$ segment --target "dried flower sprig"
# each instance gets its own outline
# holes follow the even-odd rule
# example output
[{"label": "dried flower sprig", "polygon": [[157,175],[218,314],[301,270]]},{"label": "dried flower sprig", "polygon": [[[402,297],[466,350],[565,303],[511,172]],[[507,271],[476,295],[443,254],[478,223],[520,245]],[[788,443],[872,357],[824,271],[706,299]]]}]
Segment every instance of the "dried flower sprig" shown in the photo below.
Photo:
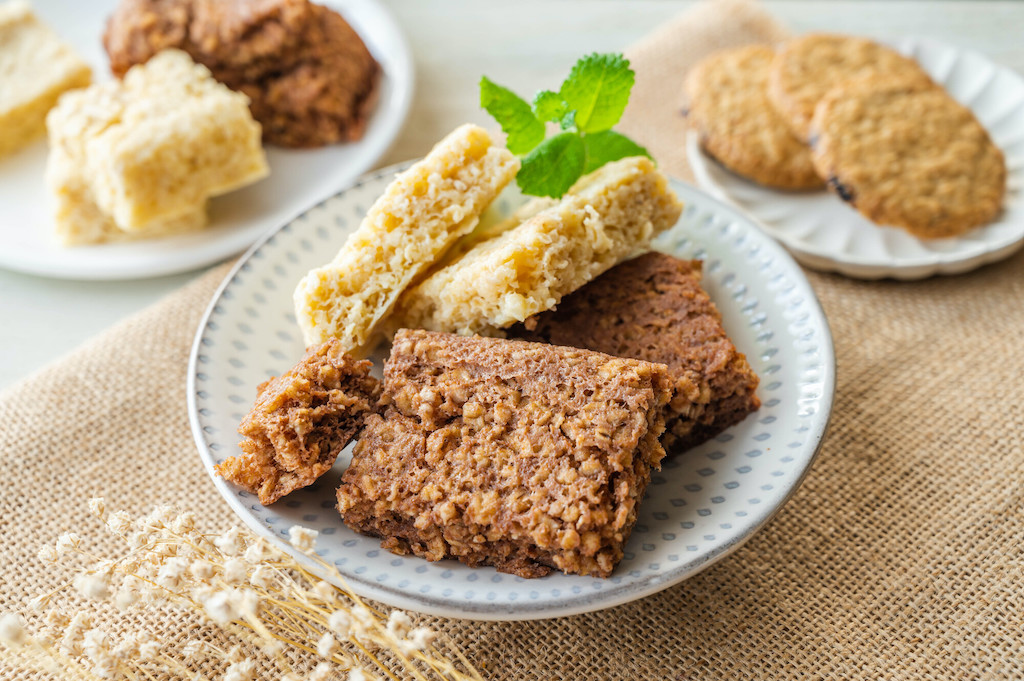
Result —
[{"label": "dried flower sprig", "polygon": [[[46,670],[66,678],[143,680],[163,676],[214,681],[198,669],[213,666],[223,669],[222,681],[253,681],[259,661],[277,668],[283,681],[324,681],[346,677],[350,681],[409,678],[419,680],[480,681],[480,673],[450,641],[441,645],[434,631],[416,626],[404,611],[380,612],[366,603],[347,587],[338,570],[315,555],[316,531],[296,526],[289,531],[290,543],[321,573],[343,587],[329,583],[287,553],[235,526],[217,535],[199,531],[195,515],[160,506],[137,520],[123,511],[108,513],[102,498],[89,501],[89,511],[103,521],[108,532],[124,541],[129,550],[113,561],[91,553],[77,534],[67,533],[39,549],[39,559],[52,563],[75,557],[81,559],[79,573],[68,583],[31,601],[31,612],[0,614],[0,659],[23,667]],[[189,609],[236,638],[241,644],[226,650],[196,637],[179,648],[143,634],[116,640],[92,622],[85,610],[69,613],[68,602],[80,598],[107,603],[126,613],[138,607],[162,603]],[[295,667],[309,668],[316,661],[314,669],[303,677]]]}]

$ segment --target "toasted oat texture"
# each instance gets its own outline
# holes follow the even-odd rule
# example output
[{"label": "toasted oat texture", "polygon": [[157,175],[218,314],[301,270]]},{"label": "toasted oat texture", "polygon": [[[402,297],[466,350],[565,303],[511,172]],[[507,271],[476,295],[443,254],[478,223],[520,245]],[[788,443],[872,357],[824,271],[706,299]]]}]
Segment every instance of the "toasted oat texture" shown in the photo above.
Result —
[{"label": "toasted oat texture", "polygon": [[738,351],[725,332],[717,308],[700,285],[701,261],[684,261],[659,252],[651,252],[622,263],[562,300],[556,310],[544,312],[509,330],[509,337],[575,347],[664,364],[668,367],[675,393],[666,413],[666,434],[661,440],[670,454],[695,446],[739,422],[761,405],[755,391],[759,381],[743,354]]},{"label": "toasted oat texture", "polygon": [[385,371],[384,414],[371,416],[338,490],[338,506],[344,522],[358,531],[381,537],[385,548],[400,554],[413,553],[433,561],[452,556],[471,566],[489,565],[523,577],[543,576],[553,568],[566,572],[607,578],[621,558],[652,470],[659,468],[664,452],[657,439],[663,430],[663,407],[671,397],[670,384],[665,366],[582,350],[516,341],[403,330],[397,334]]},{"label": "toasted oat texture", "polygon": [[56,103],[60,95],[70,89],[88,86],[91,80],[91,69],[45,25],[34,15],[28,2],[16,1],[0,4],[0,156],[10,153],[41,136],[45,131],[46,114]]},{"label": "toasted oat texture", "polygon": [[519,160],[504,148],[492,146],[489,134],[480,127],[465,124],[447,136],[422,160],[395,178],[330,264],[310,271],[298,284],[294,296],[296,315],[308,346],[333,337],[340,339],[347,352],[365,354],[372,346],[380,326],[404,290],[459,239],[474,229],[483,210],[519,170]]},{"label": "toasted oat texture", "polygon": [[930,77],[915,61],[887,47],[866,39],[840,35],[812,33],[791,40],[782,45],[774,58],[768,83],[768,94],[771,102],[801,141],[811,140],[811,121],[816,106],[832,88],[863,77],[883,77],[932,84]]},{"label": "toasted oat texture", "polygon": [[697,131],[702,148],[728,168],[763,185],[786,189],[805,189],[821,187],[824,183],[814,170],[809,147],[795,137],[789,126],[767,100],[767,81],[775,51],[768,46],[754,45],[714,53],[695,65],[687,75],[684,88],[689,101],[688,118],[690,125]]},{"label": "toasted oat texture", "polygon": [[67,93],[47,117],[50,145],[47,172],[48,183],[57,198],[56,223],[59,237],[66,245],[145,237],[198,228],[204,225],[206,199],[257,181],[269,172],[260,141],[260,128],[249,112],[246,98],[213,80],[207,69],[194,63],[185,53],[170,49],[129,72],[122,82],[114,81]]},{"label": "toasted oat texture", "polygon": [[377,95],[380,68],[357,33],[337,12],[306,0],[122,0],[109,22],[103,39],[114,73],[120,77],[132,66],[146,61],[162,49],[175,48],[188,52],[196,61],[208,67],[218,81],[249,96],[253,116],[262,124],[265,141],[289,147],[313,147],[361,138]]},{"label": "toasted oat texture", "polygon": [[991,221],[1000,212],[1006,189],[1007,170],[1003,155],[971,111],[954,100],[943,89],[914,82],[895,83],[874,78],[834,89],[819,105],[812,124],[815,137],[814,163],[833,191],[876,224],[898,226],[923,239],[955,236]]},{"label": "toasted oat texture", "polygon": [[510,325],[556,305],[559,300],[636,251],[645,249],[652,237],[675,224],[683,207],[662,174],[648,158],[634,157],[610,163],[583,178],[560,203],[537,214],[496,237],[478,243],[453,263],[435,272],[403,296],[395,317],[403,326],[465,334],[487,332]]},{"label": "toasted oat texture", "polygon": [[380,383],[369,375],[371,364],[368,360],[357,361],[345,354],[337,341],[333,340],[309,350],[300,362],[284,374],[260,385],[255,405],[239,426],[239,433],[246,438],[239,444],[244,454],[229,458],[215,468],[220,476],[259,496],[260,504],[269,505],[293,491],[310,485],[332,467],[338,455],[361,428],[367,416],[375,411],[380,391]]}]

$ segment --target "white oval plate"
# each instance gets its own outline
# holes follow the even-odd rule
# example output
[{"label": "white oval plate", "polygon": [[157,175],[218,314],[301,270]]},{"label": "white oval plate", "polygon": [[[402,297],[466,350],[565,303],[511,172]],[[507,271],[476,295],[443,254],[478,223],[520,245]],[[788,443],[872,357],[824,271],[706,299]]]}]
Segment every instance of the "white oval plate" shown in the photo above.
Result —
[{"label": "white oval plate", "polygon": [[954,239],[921,240],[898,228],[875,225],[829,191],[785,192],[766,188],[728,171],[701,150],[696,135],[691,132],[687,139],[688,158],[699,184],[715,196],[744,210],[772,236],[782,242],[801,263],[819,270],[838,272],[853,277],[871,279],[887,277],[909,280],[940,274],[958,274],[1007,257],[1024,244],[1024,79],[1009,69],[996,65],[982,55],[927,39],[907,38],[892,45],[901,52],[916,59],[926,71],[954,97],[973,111],[1006,156],[1008,171],[1008,191],[1003,211],[996,221]]},{"label": "white oval plate", "polygon": [[[203,267],[245,250],[270,229],[276,228],[310,205],[337,192],[371,167],[389,148],[407,116],[412,97],[414,74],[412,57],[404,37],[388,11],[374,0],[324,0],[320,3],[335,7],[357,31],[382,66],[379,100],[362,140],[305,151],[267,147],[271,176],[251,186],[211,200],[209,227],[197,233],[136,242],[63,248],[53,240],[52,201],[44,181],[47,146],[44,138],[10,156],[0,157],[0,267],[51,277],[90,280],[121,280],[159,276]],[[34,0],[35,12],[92,65],[95,81],[110,79],[108,61],[100,43],[106,20],[117,4],[116,0],[74,2],[67,0]]]},{"label": "white oval plate", "polygon": [[655,593],[690,576],[731,552],[768,521],[797,487],[820,447],[830,413],[834,389],[834,356],[828,324],[809,284],[789,255],[743,216],[688,185],[672,182],[686,207],[678,224],[659,238],[656,246],[681,257],[705,259],[704,285],[722,312],[726,329],[761,378],[762,409],[712,441],[668,461],[653,478],[622,562],[609,580],[557,574],[533,581],[499,573],[491,568],[472,569],[452,560],[431,563],[416,557],[399,557],[379,548],[379,540],[358,535],[342,524],[336,511],[335,489],[351,455],[346,449],[332,471],[315,484],[265,508],[255,498],[213,475],[213,466],[238,452],[236,426],[254,401],[257,384],[289,368],[303,354],[303,344],[293,316],[292,292],[301,275],[332,257],[390,181],[396,167],[378,172],[313,208],[256,244],[225,280],[200,324],[190,360],[188,391],[191,425],[200,454],[219,492],[251,529],[289,551],[286,534],[291,525],[300,524],[319,530],[318,554],[336,566],[356,592],[396,607],[444,616],[496,620],[547,618],[606,608]]}]

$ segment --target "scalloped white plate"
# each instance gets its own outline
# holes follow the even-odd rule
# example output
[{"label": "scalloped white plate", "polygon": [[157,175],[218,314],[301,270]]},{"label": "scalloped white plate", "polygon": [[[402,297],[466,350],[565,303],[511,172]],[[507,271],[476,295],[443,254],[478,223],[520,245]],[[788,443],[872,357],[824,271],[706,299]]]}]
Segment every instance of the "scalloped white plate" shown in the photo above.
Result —
[{"label": "scalloped white plate", "polygon": [[[90,280],[117,280],[153,277],[200,268],[243,251],[269,230],[276,228],[312,204],[331,195],[366,171],[387,151],[405,121],[411,103],[414,77],[412,57],[403,35],[386,8],[374,0],[322,0],[342,14],[359,33],[382,67],[379,100],[363,138],[357,142],[307,150],[267,147],[271,176],[249,187],[212,199],[209,205],[210,225],[201,232],[143,241],[64,248],[52,240],[52,202],[44,181],[47,146],[43,138],[13,155],[0,158],[0,267],[49,277]],[[34,0],[36,12],[93,67],[95,81],[110,79],[107,59],[100,42],[106,20],[117,4],[115,0],[72,2],[68,0]]]},{"label": "scalloped white plate", "polygon": [[301,276],[333,255],[391,180],[395,167],[365,177],[361,182],[314,207],[256,245],[225,280],[200,324],[190,360],[188,394],[192,430],[201,456],[219,493],[251,529],[288,550],[286,530],[296,522],[319,530],[318,552],[361,594],[396,607],[452,617],[499,620],[549,618],[610,607],[662,590],[700,571],[737,548],[770,519],[795,490],[820,448],[831,410],[835,381],[834,355],[828,324],[809,284],[791,256],[744,217],[688,185],[672,182],[686,206],[678,225],[659,237],[657,247],[680,256],[705,260],[705,286],[723,314],[725,327],[761,378],[762,409],[719,437],[669,461],[654,475],[623,560],[609,580],[557,574],[533,581],[499,573],[491,568],[473,569],[451,560],[431,563],[416,557],[399,557],[381,549],[376,539],[358,535],[342,524],[336,510],[335,488],[351,454],[344,451],[333,470],[315,484],[269,507],[212,474],[214,465],[239,452],[235,428],[254,399],[257,384],[290,367],[304,352],[293,314],[292,291]]},{"label": "scalloped white plate", "polygon": [[996,221],[954,239],[921,240],[900,229],[873,224],[829,191],[785,192],[762,187],[729,171],[704,153],[692,131],[687,138],[687,155],[699,184],[715,196],[742,209],[807,267],[868,279],[888,277],[909,280],[940,274],[958,274],[1007,257],[1024,245],[1024,79],[1009,69],[996,65],[981,54],[922,38],[906,38],[892,45],[901,52],[918,60],[922,67],[956,99],[971,109],[1005,154],[1008,170],[1008,191],[1003,211]]}]

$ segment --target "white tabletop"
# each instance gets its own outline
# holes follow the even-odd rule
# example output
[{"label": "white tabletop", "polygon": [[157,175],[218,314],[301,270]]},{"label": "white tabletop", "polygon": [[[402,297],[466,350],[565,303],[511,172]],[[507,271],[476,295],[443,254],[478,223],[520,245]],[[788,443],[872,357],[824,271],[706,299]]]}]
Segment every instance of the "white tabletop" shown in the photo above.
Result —
[{"label": "white tabletop", "polygon": [[[421,0],[385,0],[406,32],[417,61],[417,89],[412,111],[403,132],[379,166],[421,155],[439,138],[462,122],[490,123],[478,106],[477,82],[482,74],[523,93],[556,86],[576,59],[587,52],[620,50],[636,41],[690,3],[665,0],[521,0],[512,3],[472,0],[425,2]],[[0,270],[0,388],[5,387],[71,350],[99,332],[197,277],[199,272],[141,281],[101,283],[45,279]],[[908,34],[928,36],[986,53],[991,59],[1024,72],[1024,41],[1020,41],[1020,29],[1024,24],[1024,3],[963,0],[942,2],[863,0],[812,2],[808,0],[770,0],[765,4],[795,30],[831,30],[889,39]]]}]

